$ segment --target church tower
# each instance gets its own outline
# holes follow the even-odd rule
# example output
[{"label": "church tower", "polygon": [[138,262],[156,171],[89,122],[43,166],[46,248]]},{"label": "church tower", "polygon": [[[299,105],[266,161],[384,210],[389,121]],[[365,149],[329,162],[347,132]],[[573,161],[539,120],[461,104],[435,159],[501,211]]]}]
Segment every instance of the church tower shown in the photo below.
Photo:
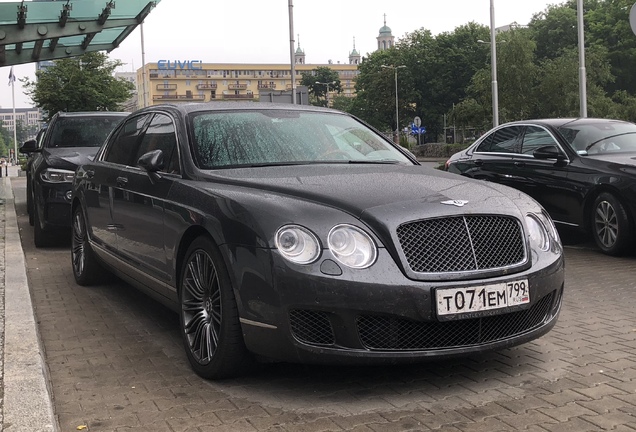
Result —
[{"label": "church tower", "polygon": [[379,35],[377,38],[378,46],[378,50],[385,50],[393,47],[395,43],[395,39],[390,28],[386,24],[386,14],[384,14],[384,26],[380,28]]},{"label": "church tower", "polygon": [[295,52],[294,58],[296,64],[305,64],[305,53],[300,47],[299,34],[298,37],[298,47]]},{"label": "church tower", "polygon": [[353,50],[349,55],[349,64],[354,64],[359,65],[361,61],[361,56],[355,47],[355,36],[353,39]]}]

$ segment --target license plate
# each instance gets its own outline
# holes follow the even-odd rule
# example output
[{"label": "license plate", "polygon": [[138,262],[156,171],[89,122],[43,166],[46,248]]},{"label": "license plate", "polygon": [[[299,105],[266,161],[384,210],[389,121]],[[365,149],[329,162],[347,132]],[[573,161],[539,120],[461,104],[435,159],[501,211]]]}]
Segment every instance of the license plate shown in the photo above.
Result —
[{"label": "license plate", "polygon": [[527,279],[495,284],[460,288],[440,289],[436,289],[437,313],[440,317],[459,314],[473,314],[473,316],[487,315],[486,311],[496,310],[530,303],[529,286]]}]

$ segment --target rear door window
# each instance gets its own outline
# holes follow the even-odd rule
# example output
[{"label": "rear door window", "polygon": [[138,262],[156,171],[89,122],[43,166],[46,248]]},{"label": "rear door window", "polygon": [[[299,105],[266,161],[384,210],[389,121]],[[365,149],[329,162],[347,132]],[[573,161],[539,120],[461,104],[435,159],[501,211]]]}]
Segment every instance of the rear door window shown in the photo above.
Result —
[{"label": "rear door window", "polygon": [[504,153],[520,153],[520,138],[523,130],[523,126],[509,126],[507,127],[503,127],[495,131],[480,144],[476,151],[479,152]]}]

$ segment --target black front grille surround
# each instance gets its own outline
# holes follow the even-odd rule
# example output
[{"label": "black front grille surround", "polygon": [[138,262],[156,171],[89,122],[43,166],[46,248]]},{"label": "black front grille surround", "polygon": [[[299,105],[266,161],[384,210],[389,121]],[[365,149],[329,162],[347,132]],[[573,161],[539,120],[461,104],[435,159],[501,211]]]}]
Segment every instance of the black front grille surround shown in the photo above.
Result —
[{"label": "black front grille surround", "polygon": [[[540,328],[555,315],[559,308],[562,290],[558,290],[545,295],[529,308],[490,316],[450,321],[418,321],[387,315],[360,314],[353,318],[351,329],[357,332],[360,346],[341,347],[352,349],[365,349],[371,351],[426,351],[472,347],[510,339]],[[296,309],[289,312],[292,335],[301,343],[321,347],[338,346],[331,321],[334,315],[323,311]]]},{"label": "black front grille surround", "polygon": [[466,272],[475,272],[519,266],[528,261],[521,223],[514,217],[494,215],[466,215],[422,220],[405,223],[397,227],[397,235],[408,266],[414,273],[435,274]]},{"label": "black front grille surround", "polygon": [[540,327],[554,312],[553,301],[556,293],[552,292],[541,299],[528,309],[498,315],[452,321],[436,322],[422,322],[387,316],[363,315],[358,317],[356,323],[360,339],[364,347],[370,350],[426,350],[464,347],[490,343],[514,337]]}]

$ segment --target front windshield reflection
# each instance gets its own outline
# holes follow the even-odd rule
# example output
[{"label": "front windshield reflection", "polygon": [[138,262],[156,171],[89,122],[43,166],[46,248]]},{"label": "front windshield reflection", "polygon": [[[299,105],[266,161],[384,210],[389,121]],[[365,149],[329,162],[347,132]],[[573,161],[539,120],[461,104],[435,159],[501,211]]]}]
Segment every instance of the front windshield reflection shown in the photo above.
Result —
[{"label": "front windshield reflection", "polygon": [[192,119],[193,154],[198,167],[202,169],[211,169],[229,167],[263,165],[320,163],[358,163],[391,162],[413,165],[411,161],[385,139],[354,119],[346,115],[335,113],[304,112],[280,110],[250,110],[252,111],[212,112],[196,113]]}]

